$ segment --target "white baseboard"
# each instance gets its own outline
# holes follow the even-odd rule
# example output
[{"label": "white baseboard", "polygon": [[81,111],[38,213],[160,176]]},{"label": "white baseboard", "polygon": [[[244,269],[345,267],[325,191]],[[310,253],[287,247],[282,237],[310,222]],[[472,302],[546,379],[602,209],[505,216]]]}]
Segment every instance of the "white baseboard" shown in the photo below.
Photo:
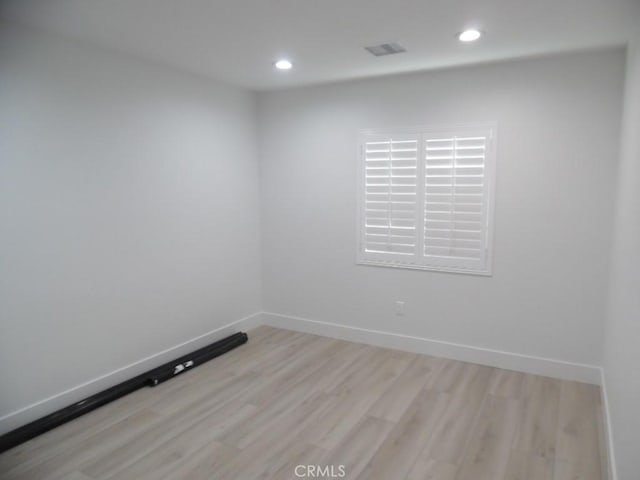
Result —
[{"label": "white baseboard", "polygon": [[142,373],[225,337],[241,330],[248,330],[260,325],[261,313],[256,313],[213,330],[135,362],[39,401],[0,417],[0,434],[5,433],[81,400]]},{"label": "white baseboard", "polygon": [[614,449],[612,424],[612,420],[610,412],[609,403],[606,380],[605,376],[604,369],[600,367],[601,380],[600,384],[601,388],[602,401],[602,405],[604,417],[604,421],[606,428],[606,436],[609,465],[609,480],[617,480],[618,476],[617,475],[616,465]]},{"label": "white baseboard", "polygon": [[265,325],[378,346],[447,358],[539,375],[600,385],[601,377],[600,367],[592,365],[582,364],[489,349],[425,338],[405,335],[382,331],[372,330],[284,315],[264,312],[261,316],[261,323]]}]

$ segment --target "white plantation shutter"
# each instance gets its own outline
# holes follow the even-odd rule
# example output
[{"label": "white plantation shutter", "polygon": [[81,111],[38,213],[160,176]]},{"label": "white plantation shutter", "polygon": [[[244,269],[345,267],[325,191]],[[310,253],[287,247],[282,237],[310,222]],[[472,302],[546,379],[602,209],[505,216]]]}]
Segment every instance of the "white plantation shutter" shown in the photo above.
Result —
[{"label": "white plantation shutter", "polygon": [[418,238],[417,225],[419,214],[418,190],[419,186],[418,167],[420,140],[419,135],[369,135],[363,144],[364,168],[364,203],[363,207],[362,248],[369,258],[381,261],[397,261],[403,263],[412,263],[418,251]]},{"label": "white plantation shutter", "polygon": [[491,222],[493,191],[495,127],[491,126],[415,129],[394,134],[363,133],[361,146],[362,158],[360,208],[360,242],[358,259],[359,263],[484,274],[490,274],[491,244]]},{"label": "white plantation shutter", "polygon": [[482,271],[486,269],[488,229],[489,178],[487,174],[489,170],[488,159],[491,155],[492,131],[486,129],[473,129],[430,130],[423,134],[425,175],[424,180],[424,249],[425,263],[438,266]]}]

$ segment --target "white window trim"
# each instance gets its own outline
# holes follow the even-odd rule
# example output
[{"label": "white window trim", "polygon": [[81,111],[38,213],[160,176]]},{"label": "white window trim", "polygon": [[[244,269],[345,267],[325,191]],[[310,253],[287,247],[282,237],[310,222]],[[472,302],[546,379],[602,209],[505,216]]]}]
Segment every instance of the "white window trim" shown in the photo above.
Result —
[{"label": "white window trim", "polygon": [[[356,219],[357,249],[356,264],[371,266],[452,273],[485,276],[493,276],[493,251],[495,220],[495,204],[497,149],[497,122],[483,122],[463,124],[427,125],[408,127],[373,129],[363,129],[359,131],[357,150],[357,212]],[[371,259],[369,254],[365,255],[363,242],[364,232],[365,165],[364,144],[366,137],[372,135],[405,135],[409,134],[420,135],[430,132],[441,132],[445,130],[451,130],[458,134],[467,130],[484,130],[490,133],[490,140],[487,151],[485,163],[486,198],[485,255],[484,268],[459,267],[444,265],[429,265],[403,262],[399,259],[386,260],[380,259]],[[417,167],[418,178],[424,181],[424,159],[420,158]],[[423,225],[418,232],[418,236],[423,235]],[[419,209],[420,218],[424,216],[424,211]]]}]

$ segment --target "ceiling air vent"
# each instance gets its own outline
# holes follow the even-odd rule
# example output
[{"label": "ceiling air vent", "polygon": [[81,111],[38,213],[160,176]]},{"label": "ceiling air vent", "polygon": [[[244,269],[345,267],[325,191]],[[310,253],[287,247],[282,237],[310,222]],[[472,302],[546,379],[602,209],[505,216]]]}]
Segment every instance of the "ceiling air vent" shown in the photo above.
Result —
[{"label": "ceiling air vent", "polygon": [[390,42],[392,43],[388,43],[372,46],[363,47],[374,56],[382,56],[406,52],[405,48],[399,44],[394,42]]}]

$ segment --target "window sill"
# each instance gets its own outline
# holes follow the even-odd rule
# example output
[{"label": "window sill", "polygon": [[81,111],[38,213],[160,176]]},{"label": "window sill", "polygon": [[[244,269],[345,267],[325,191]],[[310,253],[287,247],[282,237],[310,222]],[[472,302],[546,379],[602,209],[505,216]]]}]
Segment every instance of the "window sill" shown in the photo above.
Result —
[{"label": "window sill", "polygon": [[492,277],[493,275],[490,269],[481,270],[450,267],[420,265],[404,264],[393,264],[379,261],[363,260],[356,261],[356,265],[357,265],[392,268],[399,269],[417,270],[438,272],[445,273],[463,274],[479,276]]}]

